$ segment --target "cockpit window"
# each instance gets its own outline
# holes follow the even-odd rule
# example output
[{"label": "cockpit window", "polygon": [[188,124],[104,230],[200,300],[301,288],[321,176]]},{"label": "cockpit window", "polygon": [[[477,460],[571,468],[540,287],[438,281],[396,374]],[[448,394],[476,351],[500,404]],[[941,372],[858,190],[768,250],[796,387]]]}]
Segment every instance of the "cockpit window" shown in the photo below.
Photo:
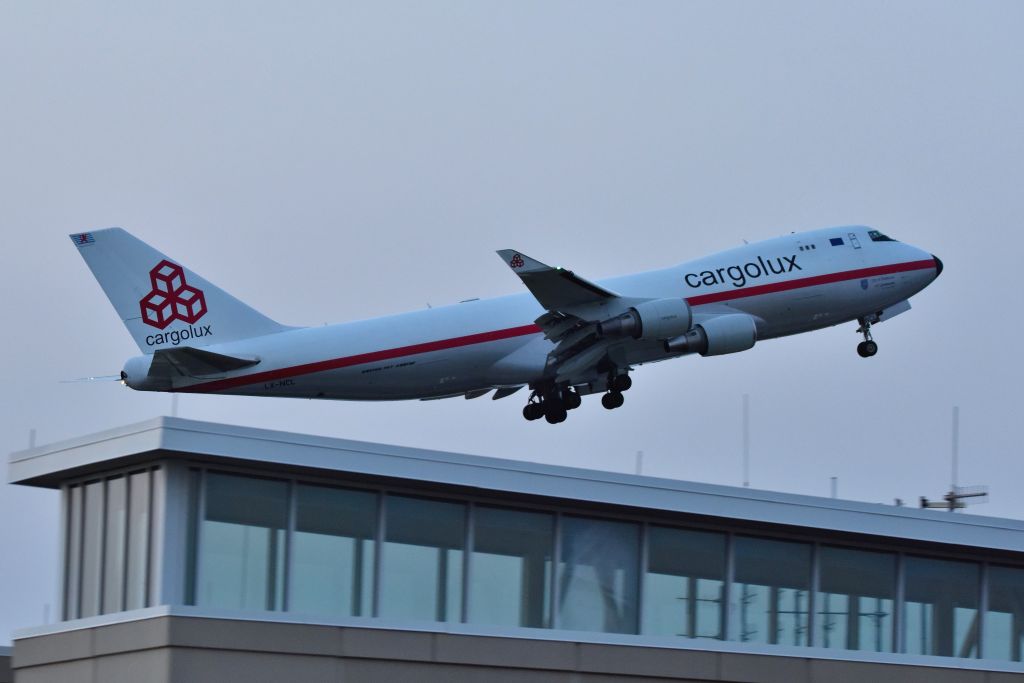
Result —
[{"label": "cockpit window", "polygon": [[868,230],[868,235],[872,241],[877,242],[883,242],[890,241],[895,242],[895,240],[876,230]]}]

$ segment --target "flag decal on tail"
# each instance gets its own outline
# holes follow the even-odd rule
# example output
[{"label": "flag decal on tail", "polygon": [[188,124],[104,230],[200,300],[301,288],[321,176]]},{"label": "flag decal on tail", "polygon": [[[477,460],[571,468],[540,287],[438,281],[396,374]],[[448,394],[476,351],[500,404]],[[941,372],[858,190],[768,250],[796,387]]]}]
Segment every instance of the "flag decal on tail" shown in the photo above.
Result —
[{"label": "flag decal on tail", "polygon": [[92,244],[95,242],[95,239],[91,233],[81,233],[70,236],[72,240],[76,246],[80,247]]}]

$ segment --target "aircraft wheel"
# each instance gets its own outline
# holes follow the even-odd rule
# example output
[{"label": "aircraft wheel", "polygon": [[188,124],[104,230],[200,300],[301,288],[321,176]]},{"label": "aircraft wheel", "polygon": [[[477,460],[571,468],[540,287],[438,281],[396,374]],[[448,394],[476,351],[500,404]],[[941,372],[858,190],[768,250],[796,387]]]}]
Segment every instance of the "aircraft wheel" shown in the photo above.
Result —
[{"label": "aircraft wheel", "polygon": [[544,409],[542,404],[538,403],[528,403],[523,410],[523,415],[526,420],[533,421],[538,419],[544,416]]},{"label": "aircraft wheel", "polygon": [[567,413],[564,405],[556,402],[553,402],[547,406],[544,416],[546,420],[549,424],[557,424],[565,421],[567,417]]},{"label": "aircraft wheel", "polygon": [[630,389],[632,385],[632,380],[628,374],[622,374],[613,378],[610,389],[619,393],[624,392]]},{"label": "aircraft wheel", "polygon": [[563,395],[563,402],[566,410],[573,410],[581,406],[582,400],[579,394],[573,391],[566,391]]},{"label": "aircraft wheel", "polygon": [[878,348],[877,343],[872,340],[867,340],[858,344],[857,351],[861,357],[866,358],[876,355]]},{"label": "aircraft wheel", "polygon": [[621,392],[614,391],[610,391],[602,396],[602,404],[606,409],[611,410],[621,407],[624,402],[624,398]]}]

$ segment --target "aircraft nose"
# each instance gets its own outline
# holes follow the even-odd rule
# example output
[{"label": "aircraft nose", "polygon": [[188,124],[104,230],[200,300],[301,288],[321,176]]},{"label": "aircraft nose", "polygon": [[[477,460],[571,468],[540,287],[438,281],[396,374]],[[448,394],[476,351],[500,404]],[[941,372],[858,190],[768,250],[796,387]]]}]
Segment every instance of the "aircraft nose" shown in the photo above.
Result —
[{"label": "aircraft nose", "polygon": [[943,264],[941,260],[936,256],[933,253],[932,256],[935,262],[936,272],[936,279],[942,273],[943,269]]}]

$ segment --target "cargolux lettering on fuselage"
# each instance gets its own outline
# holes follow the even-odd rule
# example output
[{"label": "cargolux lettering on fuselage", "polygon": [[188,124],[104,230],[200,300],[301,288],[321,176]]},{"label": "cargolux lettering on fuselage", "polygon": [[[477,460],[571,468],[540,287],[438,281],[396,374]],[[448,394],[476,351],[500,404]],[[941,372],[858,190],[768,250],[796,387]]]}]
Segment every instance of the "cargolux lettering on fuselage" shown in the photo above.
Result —
[{"label": "cargolux lettering on fuselage", "polygon": [[788,256],[765,259],[759,255],[756,261],[751,261],[742,265],[736,265],[686,274],[684,278],[688,286],[692,288],[722,284],[729,282],[736,288],[744,287],[749,280],[754,280],[774,274],[783,274],[803,269],[797,263],[797,255]]},{"label": "cargolux lettering on fuselage", "polygon": [[212,334],[211,325],[203,326],[190,326],[183,330],[174,330],[146,336],[145,340],[148,346],[157,346],[170,343],[175,346],[190,339],[207,336]]}]

